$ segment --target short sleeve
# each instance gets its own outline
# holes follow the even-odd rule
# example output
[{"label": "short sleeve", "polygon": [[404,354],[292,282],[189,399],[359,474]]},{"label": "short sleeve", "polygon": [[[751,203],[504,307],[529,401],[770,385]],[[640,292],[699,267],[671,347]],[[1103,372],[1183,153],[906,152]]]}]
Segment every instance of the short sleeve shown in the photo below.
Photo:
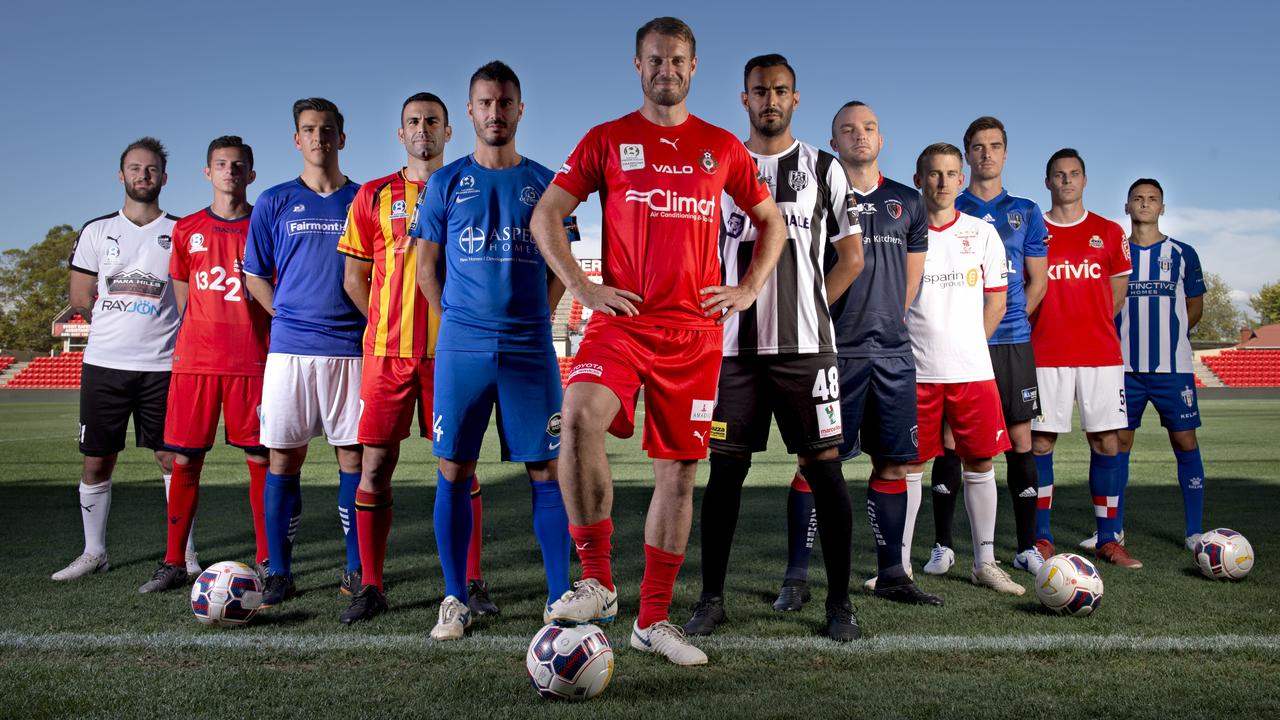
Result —
[{"label": "short sleeve", "polygon": [[276,202],[274,197],[262,197],[252,210],[246,243],[243,268],[247,274],[270,279],[275,276],[274,239],[272,233]]},{"label": "short sleeve", "polygon": [[827,184],[829,191],[827,199],[828,205],[828,216],[834,223],[833,231],[828,234],[833,242],[855,234],[860,234],[862,230],[856,214],[849,211],[852,199],[847,174],[838,160],[832,158],[827,171]]},{"label": "short sleeve", "polygon": [[589,131],[578,144],[558,170],[552,182],[582,201],[602,187],[607,157],[603,126],[597,126]]},{"label": "short sleeve", "polygon": [[169,274],[172,280],[187,282],[190,274],[189,241],[190,233],[187,222],[179,221],[175,226],[173,233],[173,240],[169,263]]},{"label": "short sleeve", "polygon": [[349,209],[343,231],[338,243],[337,249],[339,253],[367,262],[372,261],[374,254],[370,239],[375,236],[376,228],[369,227],[373,216],[373,192],[367,192],[365,188],[373,188],[366,184],[357,194]]},{"label": "short sleeve", "polygon": [[1048,252],[1046,241],[1048,234],[1042,212],[1037,204],[1031,202],[1025,220],[1027,228],[1024,238],[1023,257],[1046,257]]},{"label": "short sleeve", "polygon": [[995,292],[1006,290],[1008,283],[1007,261],[1003,243],[997,232],[989,225],[983,222],[984,246],[984,255],[982,268],[984,285],[984,291]]},{"label": "short sleeve", "polygon": [[94,233],[90,230],[90,226],[86,225],[81,229],[69,259],[69,265],[71,269],[87,274],[97,276],[99,267],[96,244],[93,238]]},{"label": "short sleeve", "polygon": [[1202,296],[1208,291],[1204,280],[1202,267],[1196,251],[1189,246],[1183,245],[1183,258],[1185,270],[1183,279],[1185,295],[1190,298]]},{"label": "short sleeve", "polygon": [[1131,274],[1132,270],[1129,242],[1120,226],[1114,223],[1110,223],[1111,235],[1107,244],[1110,248],[1109,258],[1110,266],[1109,276],[1118,276]]},{"label": "short sleeve", "polygon": [[431,175],[423,192],[420,197],[414,220],[410,229],[410,236],[441,244],[445,242],[447,228],[446,223],[446,205],[445,200],[448,181],[443,172],[436,172]]},{"label": "short sleeve", "polygon": [[732,138],[729,148],[726,180],[724,190],[733,200],[738,207],[748,211],[770,197],[768,186],[761,180],[757,166],[743,144],[737,138]]},{"label": "short sleeve", "polygon": [[927,252],[929,243],[927,214],[920,194],[911,195],[909,202],[911,215],[911,223],[908,230],[907,247],[908,253],[922,253]]}]

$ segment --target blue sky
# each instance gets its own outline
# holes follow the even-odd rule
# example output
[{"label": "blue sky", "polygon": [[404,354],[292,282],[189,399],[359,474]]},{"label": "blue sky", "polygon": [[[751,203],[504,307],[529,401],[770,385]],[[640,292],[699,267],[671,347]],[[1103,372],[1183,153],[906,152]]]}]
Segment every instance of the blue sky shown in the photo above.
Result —
[{"label": "blue sky", "polygon": [[[292,146],[290,105],[298,96],[326,95],[345,110],[348,140],[342,167],[357,182],[396,169],[404,157],[394,135],[402,99],[416,90],[433,90],[449,103],[455,132],[446,157],[457,158],[475,147],[465,110],[467,79],[477,66],[497,57],[521,74],[527,111],[517,137],[520,152],[554,169],[589,127],[637,108],[640,88],[631,65],[634,29],[656,14],[679,14],[696,30],[700,65],[689,97],[692,111],[745,137],[747,120],[738,102],[743,62],[755,53],[782,52],[797,69],[801,103],[793,123],[796,137],[825,147],[831,115],[846,99],[862,99],[878,110],[887,142],[881,161],[886,174],[909,183],[911,164],[921,147],[943,139],[958,144],[966,124],[980,114],[998,115],[1011,131],[1006,187],[1048,205],[1042,179],[1045,158],[1060,146],[1078,147],[1089,165],[1088,207],[1121,222],[1125,189],[1136,176],[1154,176],[1164,183],[1169,207],[1164,230],[1199,247],[1206,269],[1223,275],[1240,296],[1280,277],[1280,188],[1274,132],[1280,97],[1271,84],[1280,66],[1274,44],[1280,9],[1262,1],[1212,5],[1179,2],[969,3],[725,2],[632,6],[585,2],[414,3],[386,13],[355,4],[319,1],[306,3],[23,3],[6,9],[0,45],[3,132],[0,136],[0,209],[7,219],[0,249],[30,245],[55,223],[79,224],[120,206],[122,192],[114,177],[121,148],[144,133],[160,137],[172,152],[164,208],[181,215],[207,205],[210,190],[201,173],[208,139],[224,133],[240,134],[255,147],[258,177],[250,196],[297,174],[301,161]],[[594,200],[579,213],[588,237],[599,232]]]}]

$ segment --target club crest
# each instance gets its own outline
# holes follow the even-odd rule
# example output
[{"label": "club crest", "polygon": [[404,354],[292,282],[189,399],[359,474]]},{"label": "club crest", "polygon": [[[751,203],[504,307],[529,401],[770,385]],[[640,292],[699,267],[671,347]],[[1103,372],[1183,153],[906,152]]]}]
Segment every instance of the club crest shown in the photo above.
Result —
[{"label": "club crest", "polygon": [[885,203],[885,209],[886,211],[892,219],[896,220],[900,218],[902,214],[902,206],[900,202],[896,200],[887,200]]},{"label": "club crest", "polygon": [[701,156],[699,161],[699,165],[706,173],[714,175],[718,169],[718,163],[710,149],[701,151]]},{"label": "club crest", "polygon": [[1021,212],[1013,211],[1007,214],[1008,225],[1015,230],[1019,229],[1023,223],[1023,218]]},{"label": "club crest", "polygon": [[795,170],[789,172],[788,183],[793,190],[798,192],[803,190],[809,185],[809,177],[806,172],[799,170]]}]

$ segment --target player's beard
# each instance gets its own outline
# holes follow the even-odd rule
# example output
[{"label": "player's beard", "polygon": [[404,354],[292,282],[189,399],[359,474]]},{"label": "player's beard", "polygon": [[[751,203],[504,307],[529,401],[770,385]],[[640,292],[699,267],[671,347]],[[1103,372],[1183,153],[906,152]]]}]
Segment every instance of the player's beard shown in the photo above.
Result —
[{"label": "player's beard", "polygon": [[776,117],[767,118],[752,116],[752,122],[753,128],[759,133],[766,137],[776,137],[781,135],[786,132],[790,124],[791,114],[778,108]]},{"label": "player's beard", "polygon": [[127,184],[125,188],[127,197],[132,201],[144,204],[150,204],[156,201],[161,191],[161,186],[157,184],[146,190],[141,190]]},{"label": "player's beard", "polygon": [[686,99],[689,90],[688,83],[673,86],[669,85],[659,88],[656,84],[657,78],[655,77],[645,86],[645,96],[657,105],[668,107],[678,105]]}]

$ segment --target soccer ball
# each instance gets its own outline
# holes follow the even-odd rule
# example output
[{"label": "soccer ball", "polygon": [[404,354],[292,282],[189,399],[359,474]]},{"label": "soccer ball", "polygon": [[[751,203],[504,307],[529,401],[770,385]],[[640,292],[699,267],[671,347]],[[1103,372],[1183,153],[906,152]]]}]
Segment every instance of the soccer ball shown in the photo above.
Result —
[{"label": "soccer ball", "polygon": [[1099,608],[1104,592],[1103,581],[1094,565],[1083,557],[1070,553],[1063,553],[1054,556],[1045,563],[1037,574],[1035,585],[1037,597],[1044,606],[1055,613],[1076,616],[1087,616]]},{"label": "soccer ball", "polygon": [[586,700],[597,696],[603,692],[610,682],[614,667],[613,651],[606,635],[599,627],[590,624],[568,627],[549,624],[538,631],[530,644],[526,657],[526,668],[534,688],[543,698],[569,700]]},{"label": "soccer ball", "polygon": [[1218,528],[1203,534],[1193,547],[1193,558],[1200,571],[1209,579],[1237,581],[1244,579],[1253,567],[1255,558],[1251,545],[1245,537],[1238,532],[1225,528]]},{"label": "soccer ball", "polygon": [[243,563],[232,561],[223,561],[206,568],[195,581],[191,591],[191,607],[196,620],[207,625],[240,625],[249,621],[257,613],[262,597],[262,585],[255,571]]}]

